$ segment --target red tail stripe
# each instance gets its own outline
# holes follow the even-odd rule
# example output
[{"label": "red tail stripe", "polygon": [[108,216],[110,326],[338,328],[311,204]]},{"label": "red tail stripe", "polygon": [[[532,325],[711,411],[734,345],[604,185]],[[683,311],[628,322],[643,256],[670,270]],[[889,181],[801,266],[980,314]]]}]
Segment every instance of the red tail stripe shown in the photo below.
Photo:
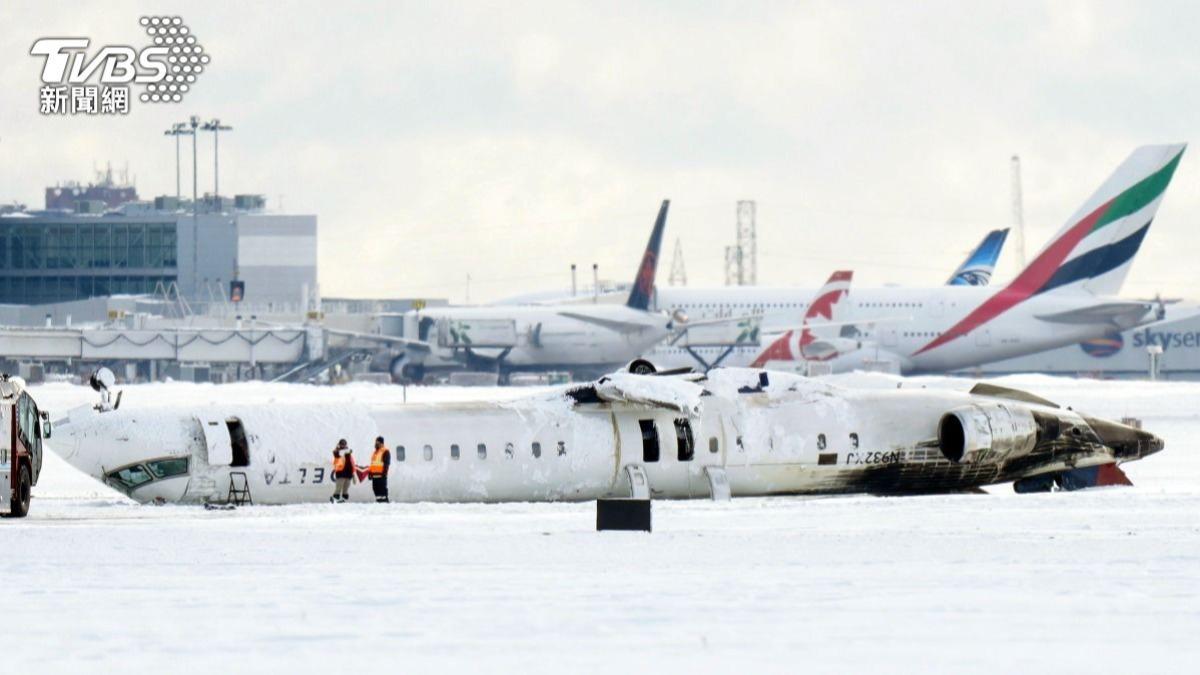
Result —
[{"label": "red tail stripe", "polygon": [[1011,283],[987,300],[952,327],[916,352],[914,356],[930,350],[963,336],[1033,295],[1050,279],[1066,257],[1092,229],[1113,202],[1111,198],[1078,222],[1045,250]]}]

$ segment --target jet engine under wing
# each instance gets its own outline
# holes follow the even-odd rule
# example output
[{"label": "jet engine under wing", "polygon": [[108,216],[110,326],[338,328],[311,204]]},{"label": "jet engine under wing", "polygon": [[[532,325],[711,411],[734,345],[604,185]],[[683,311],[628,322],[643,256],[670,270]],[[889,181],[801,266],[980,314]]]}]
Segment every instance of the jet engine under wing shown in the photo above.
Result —
[{"label": "jet engine under wing", "polygon": [[1154,311],[1154,303],[1133,301],[1112,301],[1081,308],[1035,317],[1046,322],[1069,324],[1110,323],[1120,325],[1136,325],[1145,315]]},{"label": "jet engine under wing", "polygon": [[626,334],[644,331],[652,327],[646,324],[635,322],[628,322],[594,316],[582,313],[572,312],[558,312],[559,315],[600,326],[618,333]]}]

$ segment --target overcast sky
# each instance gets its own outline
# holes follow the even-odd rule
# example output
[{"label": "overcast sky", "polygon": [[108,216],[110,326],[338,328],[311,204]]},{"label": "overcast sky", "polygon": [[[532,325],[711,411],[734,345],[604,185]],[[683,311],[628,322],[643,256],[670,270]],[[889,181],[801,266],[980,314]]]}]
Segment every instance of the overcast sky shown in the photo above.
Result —
[{"label": "overcast sky", "polygon": [[[43,187],[65,179],[88,180],[94,165],[128,163],[142,197],[175,192],[174,145],[161,131],[192,114],[220,118],[234,127],[221,143],[221,193],[265,193],[271,207],[319,215],[321,290],[329,296],[464,298],[469,273],[473,302],[568,285],[570,262],[599,263],[602,278],[631,279],[661,198],[673,199],[658,281],[666,283],[674,239],[681,238],[690,286],[723,284],[725,246],[734,243],[736,200],[757,200],[760,284],[817,285],[836,267],[853,268],[857,284],[940,284],[989,228],[1011,224],[1010,155],[1023,157],[1027,250],[1034,253],[1137,144],[1200,140],[1200,8],[1194,3],[857,3],[543,2],[309,3],[117,2],[70,4],[6,0],[0,8],[0,199],[41,207]],[[36,108],[41,60],[27,53],[39,36],[87,36],[96,44],[146,44],[138,17],[152,13],[181,15],[213,60],[181,105],[134,104],[126,117],[42,117]],[[1200,297],[1196,266],[1200,150],[1185,157],[1128,281],[1125,295],[1173,294]],[[199,149],[201,191],[212,190],[212,138],[204,134]],[[1014,273],[1013,251],[1004,251],[1002,277]]]}]

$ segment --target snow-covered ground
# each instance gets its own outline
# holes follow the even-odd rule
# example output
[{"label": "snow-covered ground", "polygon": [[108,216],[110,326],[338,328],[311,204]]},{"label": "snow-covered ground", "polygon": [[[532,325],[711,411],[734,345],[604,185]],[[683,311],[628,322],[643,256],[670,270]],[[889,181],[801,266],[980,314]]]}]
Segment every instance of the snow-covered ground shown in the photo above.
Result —
[{"label": "snow-covered ground", "polygon": [[[230,512],[135,505],[49,457],[29,519],[1,521],[0,605],[16,628],[0,632],[0,672],[76,672],[90,670],[145,672],[419,672],[437,670],[568,672],[678,671],[865,672],[1197,672],[1200,667],[1200,384],[1105,382],[1024,376],[996,379],[1099,416],[1135,416],[1168,441],[1165,452],[1125,467],[1137,487],[1019,496],[1002,486],[985,495],[891,498],[749,499],[730,502],[655,502],[655,533],[595,533],[592,504],[436,505],[249,507]],[[123,406],[212,401],[358,398],[402,401],[401,388],[367,385],[333,388],[251,384],[218,387],[166,384],[128,387]],[[49,384],[33,391],[41,405],[57,413],[94,399],[90,389]],[[409,388],[408,401],[495,395],[495,391]],[[903,386],[969,386],[970,381],[921,377]],[[895,379],[848,375],[835,381],[894,387]]]}]

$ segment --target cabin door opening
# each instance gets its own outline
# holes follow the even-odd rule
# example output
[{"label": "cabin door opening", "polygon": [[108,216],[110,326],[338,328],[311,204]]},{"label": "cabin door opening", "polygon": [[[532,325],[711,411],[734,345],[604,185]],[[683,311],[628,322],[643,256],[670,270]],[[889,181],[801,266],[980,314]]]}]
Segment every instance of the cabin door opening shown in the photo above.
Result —
[{"label": "cabin door opening", "polygon": [[658,430],[653,419],[641,419],[639,423],[642,441],[642,459],[643,463],[651,463],[658,462],[660,458],[660,447]]},{"label": "cabin door opening", "polygon": [[230,466],[235,467],[244,467],[249,466],[250,460],[250,452],[247,437],[242,422],[237,418],[230,418],[226,420],[226,425],[230,436],[232,454]]}]

